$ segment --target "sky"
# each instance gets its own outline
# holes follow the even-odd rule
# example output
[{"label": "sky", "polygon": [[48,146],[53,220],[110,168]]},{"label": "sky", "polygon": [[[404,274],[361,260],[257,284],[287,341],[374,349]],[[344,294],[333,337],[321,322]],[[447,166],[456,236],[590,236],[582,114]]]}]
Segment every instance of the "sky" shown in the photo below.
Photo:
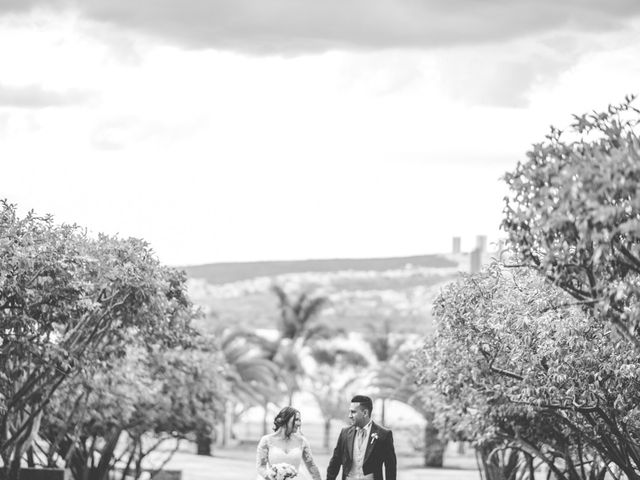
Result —
[{"label": "sky", "polygon": [[506,191],[501,176],[524,160],[532,144],[542,141],[550,126],[567,127],[573,115],[604,107],[640,90],[640,1],[629,0],[275,0],[0,0],[0,196],[24,211],[52,214],[57,222],[79,224],[91,232],[146,239],[162,262],[175,265],[238,261],[404,256],[451,251],[452,236],[461,236],[463,250],[473,249],[476,234],[497,241]]}]

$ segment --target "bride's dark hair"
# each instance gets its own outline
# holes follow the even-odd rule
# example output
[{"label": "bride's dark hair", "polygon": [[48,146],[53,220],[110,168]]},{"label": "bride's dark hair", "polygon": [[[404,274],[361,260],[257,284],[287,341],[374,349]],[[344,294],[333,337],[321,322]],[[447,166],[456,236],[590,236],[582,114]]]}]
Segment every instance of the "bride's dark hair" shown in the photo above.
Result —
[{"label": "bride's dark hair", "polygon": [[285,437],[290,437],[294,430],[289,428],[289,420],[297,414],[299,414],[299,411],[292,407],[288,406],[285,407],[278,413],[274,419],[274,425],[273,430],[276,431],[283,427],[285,428]]}]

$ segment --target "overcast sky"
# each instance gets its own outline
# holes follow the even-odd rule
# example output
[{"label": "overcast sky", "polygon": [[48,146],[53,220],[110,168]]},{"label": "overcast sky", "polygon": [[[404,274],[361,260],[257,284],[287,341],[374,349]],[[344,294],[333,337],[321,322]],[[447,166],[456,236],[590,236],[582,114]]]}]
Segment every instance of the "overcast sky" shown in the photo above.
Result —
[{"label": "overcast sky", "polygon": [[640,89],[640,1],[629,0],[255,0],[0,0],[0,196],[26,210],[53,214],[58,222],[76,223],[96,232],[145,238],[165,263],[179,265],[229,261],[411,255],[450,251],[452,235],[463,236],[463,249],[470,249],[478,233],[497,239],[505,189],[499,177],[524,157],[531,144],[542,140],[551,124],[564,128],[573,114],[603,108]]}]

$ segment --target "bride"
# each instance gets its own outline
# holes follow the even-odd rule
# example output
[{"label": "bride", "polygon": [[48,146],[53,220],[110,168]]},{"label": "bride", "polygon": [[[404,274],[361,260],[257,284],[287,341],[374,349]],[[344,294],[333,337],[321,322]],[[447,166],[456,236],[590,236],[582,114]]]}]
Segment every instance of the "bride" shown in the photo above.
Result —
[{"label": "bride", "polygon": [[276,416],[274,420],[274,433],[263,436],[260,440],[257,449],[257,462],[258,480],[271,480],[275,478],[274,465],[285,464],[293,466],[301,478],[305,477],[299,473],[302,461],[313,480],[321,480],[320,472],[313,459],[308,441],[300,432],[301,416],[299,411],[291,407],[284,407]]}]

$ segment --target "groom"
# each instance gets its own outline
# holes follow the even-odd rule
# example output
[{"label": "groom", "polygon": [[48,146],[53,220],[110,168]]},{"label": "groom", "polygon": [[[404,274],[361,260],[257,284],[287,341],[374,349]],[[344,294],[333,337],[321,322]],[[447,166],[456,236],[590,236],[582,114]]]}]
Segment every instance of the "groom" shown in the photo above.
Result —
[{"label": "groom", "polygon": [[382,468],[384,463],[386,480],[396,480],[396,460],[392,432],[376,424],[371,420],[372,406],[372,399],[366,396],[358,395],[351,399],[349,418],[352,424],[341,431],[327,470],[327,480],[335,480],[342,466],[342,480],[383,480]]}]

